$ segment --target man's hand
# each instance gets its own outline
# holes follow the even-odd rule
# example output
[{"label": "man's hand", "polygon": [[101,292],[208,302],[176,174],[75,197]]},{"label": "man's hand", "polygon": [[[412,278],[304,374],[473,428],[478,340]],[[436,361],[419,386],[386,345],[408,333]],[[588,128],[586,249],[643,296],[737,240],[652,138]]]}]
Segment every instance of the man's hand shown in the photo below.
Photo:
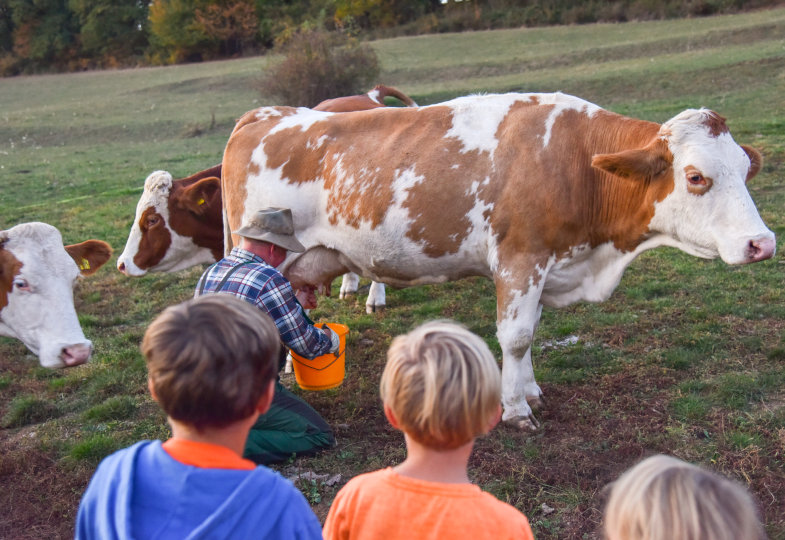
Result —
[{"label": "man's hand", "polygon": [[295,295],[297,299],[300,303],[304,309],[313,309],[317,307],[317,298],[315,292],[316,288],[310,285],[306,285],[296,291]]},{"label": "man's hand", "polygon": [[340,345],[340,338],[337,333],[333,331],[325,325],[321,328],[331,341],[331,347],[329,352],[334,354],[338,353]]}]

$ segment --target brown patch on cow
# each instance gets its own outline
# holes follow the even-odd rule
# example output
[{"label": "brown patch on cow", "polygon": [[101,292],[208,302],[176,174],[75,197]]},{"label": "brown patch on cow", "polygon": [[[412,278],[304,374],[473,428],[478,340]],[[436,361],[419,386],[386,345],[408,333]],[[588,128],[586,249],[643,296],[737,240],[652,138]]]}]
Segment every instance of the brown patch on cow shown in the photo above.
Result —
[{"label": "brown patch on cow", "polygon": [[3,248],[0,243],[0,311],[9,304],[8,296],[12,290],[14,278],[16,276],[23,265],[11,252]]},{"label": "brown patch on cow", "polygon": [[221,184],[221,164],[212,168],[187,178],[173,181],[168,200],[169,220],[169,226],[178,234],[192,239],[197,246],[204,247],[210,250],[216,260],[222,259],[224,243],[223,230]]},{"label": "brown patch on cow", "polygon": [[[508,269],[517,267],[515,261],[522,256],[528,256],[526,263],[542,264],[552,255],[559,259],[569,256],[572,248],[581,245],[594,247],[611,241],[620,250],[633,250],[641,241],[654,214],[654,202],[661,200],[674,189],[670,164],[672,158],[665,143],[656,138],[660,125],[624,117],[601,110],[591,117],[582,111],[569,109],[562,112],[553,124],[548,147],[542,148],[542,135],[551,107],[541,106],[531,108],[518,107],[509,114],[500,129],[509,131],[512,136],[500,137],[502,142],[496,153],[497,159],[507,167],[502,191],[494,196],[497,205],[491,215],[491,223],[497,238],[500,267]],[[615,155],[615,174],[592,168],[592,158],[597,154]],[[540,275],[535,272],[531,276],[536,286]],[[636,173],[633,163],[640,165]],[[633,153],[619,155],[627,150]]]},{"label": "brown patch on cow", "polygon": [[169,248],[171,244],[171,234],[167,228],[163,218],[153,207],[148,207],[142,214],[139,220],[138,225],[141,231],[141,237],[138,250],[133,259],[136,266],[141,269],[145,269],[153,267],[161,261]]},{"label": "brown patch on cow", "polygon": [[694,195],[701,196],[708,192],[713,185],[713,179],[709,177],[705,177],[694,165],[687,165],[684,169],[685,178],[688,192]]},{"label": "brown patch on cow", "polygon": [[88,240],[78,244],[64,246],[64,248],[78,266],[81,274],[85,276],[92,275],[103,265],[109,260],[112,254],[112,248],[108,243],[98,240]]},{"label": "brown patch on cow", "polygon": [[726,124],[726,119],[713,111],[707,111],[707,116],[703,123],[708,128],[711,135],[716,138],[725,133],[729,133],[729,129]]}]

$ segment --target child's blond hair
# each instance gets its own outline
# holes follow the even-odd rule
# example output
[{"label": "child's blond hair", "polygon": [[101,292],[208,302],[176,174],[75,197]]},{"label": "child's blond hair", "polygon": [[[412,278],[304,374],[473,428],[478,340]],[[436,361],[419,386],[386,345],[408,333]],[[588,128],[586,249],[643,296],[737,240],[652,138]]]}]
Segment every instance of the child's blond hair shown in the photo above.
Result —
[{"label": "child's blond hair", "polygon": [[192,425],[198,430],[210,427],[221,428],[253,414],[263,393],[275,376],[280,347],[280,337],[275,325],[270,317],[251,304],[229,294],[209,294],[167,308],[150,324],[144,336],[141,347],[148,369],[149,378],[158,403],[171,418]]},{"label": "child's blond hair", "polygon": [[466,328],[451,321],[433,321],[422,325],[409,332],[394,339],[387,353],[387,363],[381,378],[380,392],[383,403],[391,409],[400,429],[416,441],[432,449],[445,450],[457,448],[488,431],[500,405],[501,379],[499,367],[485,342]]},{"label": "child's blond hair", "polygon": [[753,501],[744,488],[726,478],[675,458],[663,455],[655,455],[644,460],[624,473],[613,485],[605,512],[605,533],[608,540],[760,540],[765,538]]}]

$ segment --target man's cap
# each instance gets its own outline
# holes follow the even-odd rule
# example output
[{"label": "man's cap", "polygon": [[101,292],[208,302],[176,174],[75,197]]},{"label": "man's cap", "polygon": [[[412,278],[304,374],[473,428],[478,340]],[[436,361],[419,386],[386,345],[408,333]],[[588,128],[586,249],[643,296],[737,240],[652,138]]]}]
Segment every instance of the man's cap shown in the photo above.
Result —
[{"label": "man's cap", "polygon": [[243,223],[241,227],[232,233],[243,237],[272,243],[293,252],[305,252],[305,247],[295,238],[292,214],[290,209],[270,207],[257,211],[251,219]]}]

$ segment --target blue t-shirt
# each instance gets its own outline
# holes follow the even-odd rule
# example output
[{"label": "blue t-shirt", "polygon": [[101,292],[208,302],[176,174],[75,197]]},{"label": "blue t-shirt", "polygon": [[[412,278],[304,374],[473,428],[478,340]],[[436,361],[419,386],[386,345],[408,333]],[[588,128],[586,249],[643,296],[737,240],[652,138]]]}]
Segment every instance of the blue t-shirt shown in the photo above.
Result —
[{"label": "blue t-shirt", "polygon": [[92,478],[82,498],[77,517],[75,538],[80,539],[215,539],[219,538],[322,539],[321,526],[304,497],[292,484],[277,473],[263,466],[250,470],[206,468],[183,464],[169,456],[159,441],[143,441],[109,456],[102,461]]}]

